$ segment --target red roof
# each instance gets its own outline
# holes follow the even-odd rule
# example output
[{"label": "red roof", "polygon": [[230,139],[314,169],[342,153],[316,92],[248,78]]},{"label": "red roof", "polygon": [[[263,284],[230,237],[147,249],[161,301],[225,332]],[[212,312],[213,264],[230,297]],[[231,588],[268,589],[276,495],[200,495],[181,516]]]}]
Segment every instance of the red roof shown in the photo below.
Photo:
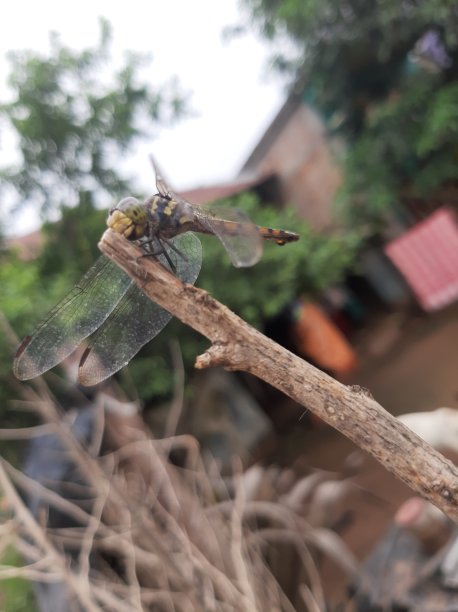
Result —
[{"label": "red roof", "polygon": [[17,250],[21,259],[26,260],[31,260],[37,257],[43,244],[43,236],[40,230],[35,231],[19,237],[6,238],[5,241],[7,247]]},{"label": "red roof", "polygon": [[265,177],[256,176],[256,177],[249,179],[235,181],[223,184],[220,184],[197,188],[180,192],[181,196],[193,204],[205,204],[219,200],[244,191],[260,183]]}]

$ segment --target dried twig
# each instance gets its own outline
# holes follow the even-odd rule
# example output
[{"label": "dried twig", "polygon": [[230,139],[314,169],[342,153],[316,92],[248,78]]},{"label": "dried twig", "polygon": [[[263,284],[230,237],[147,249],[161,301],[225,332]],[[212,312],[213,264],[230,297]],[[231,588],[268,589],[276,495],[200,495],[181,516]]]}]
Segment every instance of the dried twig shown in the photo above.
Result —
[{"label": "dried twig", "polygon": [[142,257],[139,248],[111,231],[106,231],[99,245],[101,251],[116,262],[150,298],[208,338],[213,345],[195,361],[198,368],[221,365],[229,369],[247,371],[279,389],[345,435],[360,447],[370,453],[388,469],[415,491],[444,511],[452,519],[458,522],[458,470],[447,460],[386,411],[368,394],[363,390],[345,386],[267,338],[247,324],[228,309],[209,296],[207,292],[183,283],[155,261]]},{"label": "dried twig", "polygon": [[171,351],[173,362],[173,368],[175,380],[174,387],[174,396],[169,409],[164,431],[165,438],[168,438],[176,434],[177,428],[183,408],[185,377],[184,366],[180,347],[176,339],[171,345]]},{"label": "dried twig", "polygon": [[[95,612],[98,608],[91,594],[84,584],[84,577],[75,575],[68,568],[65,556],[56,549],[45,533],[40,527],[15,490],[1,464],[0,467],[0,485],[5,495],[14,509],[17,520],[24,525],[29,535],[47,558],[47,562],[56,575],[55,580],[59,578],[64,580],[86,610]],[[35,578],[44,579],[40,571],[40,576]]]}]

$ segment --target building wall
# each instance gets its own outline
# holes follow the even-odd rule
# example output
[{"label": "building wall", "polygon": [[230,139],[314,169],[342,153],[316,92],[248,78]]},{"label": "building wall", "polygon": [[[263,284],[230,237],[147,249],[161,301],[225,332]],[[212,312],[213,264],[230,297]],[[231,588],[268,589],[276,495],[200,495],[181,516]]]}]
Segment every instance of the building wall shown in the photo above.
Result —
[{"label": "building wall", "polygon": [[341,174],[332,158],[325,135],[323,124],[315,113],[302,103],[291,115],[279,133],[256,166],[256,171],[261,174],[276,173],[280,180],[283,202],[293,204],[302,217],[308,220],[313,228],[320,230],[333,225],[332,203],[335,193],[341,182]]}]

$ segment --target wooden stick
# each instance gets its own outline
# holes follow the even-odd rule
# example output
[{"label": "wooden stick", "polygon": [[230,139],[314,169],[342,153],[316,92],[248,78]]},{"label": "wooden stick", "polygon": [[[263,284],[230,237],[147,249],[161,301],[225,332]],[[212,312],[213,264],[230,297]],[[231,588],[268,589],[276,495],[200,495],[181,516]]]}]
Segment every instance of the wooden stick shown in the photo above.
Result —
[{"label": "wooden stick", "polygon": [[433,503],[453,520],[458,522],[458,471],[453,464],[380,406],[365,390],[344,385],[272,341],[253,328],[203,290],[184,284],[155,260],[143,257],[139,248],[108,229],[99,244],[100,250],[122,268],[150,299],[162,306],[179,319],[208,338],[212,344],[204,354],[197,357],[195,367],[202,368],[219,365],[231,370],[247,371],[277,388],[346,436],[362,449],[370,453],[388,470],[419,494]]}]

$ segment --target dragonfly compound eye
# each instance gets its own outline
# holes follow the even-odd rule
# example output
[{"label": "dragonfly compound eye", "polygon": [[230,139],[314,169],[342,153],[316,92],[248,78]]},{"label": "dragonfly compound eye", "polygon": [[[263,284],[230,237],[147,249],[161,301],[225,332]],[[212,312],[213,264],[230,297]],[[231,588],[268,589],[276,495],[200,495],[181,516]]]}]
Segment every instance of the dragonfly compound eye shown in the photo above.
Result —
[{"label": "dragonfly compound eye", "polygon": [[125,198],[124,198],[119,202],[115,208],[115,209],[122,210],[127,210],[140,204],[138,200],[135,198],[130,196]]},{"label": "dragonfly compound eye", "polygon": [[145,209],[138,200],[132,197],[127,197],[120,201],[118,205],[110,211],[107,223],[108,227],[130,240],[137,240],[145,235],[147,228],[148,219]]}]

